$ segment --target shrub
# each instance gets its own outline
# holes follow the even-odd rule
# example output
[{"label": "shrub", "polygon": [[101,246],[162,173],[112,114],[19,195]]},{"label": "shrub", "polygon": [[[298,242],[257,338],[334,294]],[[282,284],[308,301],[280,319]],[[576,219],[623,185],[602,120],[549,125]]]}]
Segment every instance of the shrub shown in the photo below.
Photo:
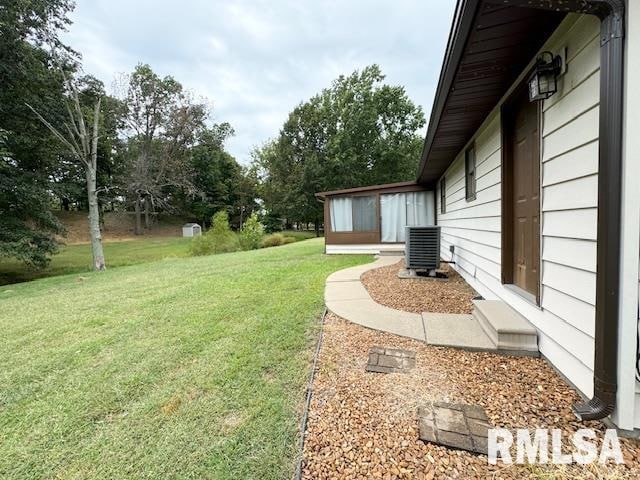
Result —
[{"label": "shrub", "polygon": [[212,254],[214,250],[213,239],[208,235],[205,234],[200,236],[194,237],[191,241],[189,251],[191,256],[200,256]]},{"label": "shrub", "polygon": [[316,237],[315,232],[309,231],[303,231],[288,230],[280,232],[284,235],[288,237],[292,237],[297,241],[305,240],[307,239],[314,238]]},{"label": "shrub", "polygon": [[283,244],[287,244],[294,243],[297,241],[295,237],[287,236],[284,238]]},{"label": "shrub", "polygon": [[261,244],[263,248],[270,247],[278,246],[284,244],[285,238],[281,233],[276,233],[267,236],[263,238]]},{"label": "shrub", "polygon": [[212,226],[204,235],[194,238],[191,244],[190,251],[191,255],[204,255],[222,253],[237,251],[239,248],[239,242],[236,234],[230,228],[228,220],[228,215],[226,211],[220,211],[215,214],[212,219]]},{"label": "shrub", "polygon": [[246,221],[242,227],[239,237],[240,245],[243,250],[250,250],[259,248],[261,246],[261,242],[264,235],[264,227],[260,222],[256,213],[253,213]]}]

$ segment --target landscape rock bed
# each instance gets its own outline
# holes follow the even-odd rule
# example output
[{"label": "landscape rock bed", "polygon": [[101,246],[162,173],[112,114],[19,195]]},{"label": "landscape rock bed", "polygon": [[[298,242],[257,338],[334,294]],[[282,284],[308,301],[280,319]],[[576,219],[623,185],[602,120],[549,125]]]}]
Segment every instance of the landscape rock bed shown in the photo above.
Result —
[{"label": "landscape rock bed", "polygon": [[[578,423],[571,411],[571,405],[580,398],[542,358],[514,357],[428,346],[424,343],[364,328],[329,313],[326,318],[324,338],[315,379],[304,448],[303,479],[434,479],[447,478],[470,479],[511,479],[534,478],[587,479],[640,478],[640,448],[636,441],[621,439],[626,466],[526,465],[489,465],[485,456],[428,443],[419,439],[418,409],[440,401],[479,405],[484,409],[491,424],[501,428],[558,428],[568,435],[581,428],[594,428],[603,432],[606,427],[600,422]],[[378,374],[365,372],[370,348],[380,346],[415,351],[416,367],[402,374]]]},{"label": "landscape rock bed", "polygon": [[398,278],[399,271],[404,268],[404,259],[392,265],[371,270],[362,275],[361,280],[371,297],[378,303],[399,310],[415,313],[431,312],[438,313],[471,314],[473,308],[472,299],[478,295],[465,281],[460,275],[447,264],[441,264],[441,271],[448,276],[448,280],[420,278],[413,279],[405,278]]}]

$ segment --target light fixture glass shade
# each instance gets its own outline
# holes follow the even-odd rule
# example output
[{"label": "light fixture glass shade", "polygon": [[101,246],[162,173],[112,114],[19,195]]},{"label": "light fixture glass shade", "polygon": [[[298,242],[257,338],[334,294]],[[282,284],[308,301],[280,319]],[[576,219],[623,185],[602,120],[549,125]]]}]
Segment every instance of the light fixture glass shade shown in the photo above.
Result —
[{"label": "light fixture glass shade", "polygon": [[[533,73],[529,79],[528,83],[529,91],[529,97],[530,101],[537,101],[546,99],[553,95],[557,90],[557,77],[561,69],[561,60],[559,56],[554,57],[550,52],[544,52],[537,60]],[[545,56],[550,57],[550,60],[545,60]]]}]

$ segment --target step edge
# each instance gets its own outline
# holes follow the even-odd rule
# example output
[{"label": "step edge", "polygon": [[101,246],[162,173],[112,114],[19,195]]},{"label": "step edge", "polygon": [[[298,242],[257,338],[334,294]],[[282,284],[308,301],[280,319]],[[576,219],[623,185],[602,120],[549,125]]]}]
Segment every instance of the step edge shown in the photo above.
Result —
[{"label": "step edge", "polygon": [[[520,328],[531,333],[537,333],[537,331],[533,325],[521,314],[504,302],[500,300],[472,300],[474,307],[474,311],[476,310],[483,315],[496,331],[505,332],[514,332],[514,328]],[[489,317],[483,309],[482,305],[488,305],[483,302],[495,302],[495,304],[500,304],[504,306],[503,310],[508,308],[508,312],[513,314],[517,322],[522,323],[523,327],[496,327]]]}]

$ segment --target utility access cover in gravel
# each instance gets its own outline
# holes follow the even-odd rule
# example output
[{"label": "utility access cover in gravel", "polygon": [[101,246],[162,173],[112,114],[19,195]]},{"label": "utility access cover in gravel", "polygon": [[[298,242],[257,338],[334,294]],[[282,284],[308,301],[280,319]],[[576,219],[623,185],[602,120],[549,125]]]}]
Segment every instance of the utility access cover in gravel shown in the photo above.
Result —
[{"label": "utility access cover in gravel", "polygon": [[374,346],[369,350],[368,362],[366,367],[366,371],[380,373],[405,373],[409,370],[415,367],[416,362],[415,357],[415,352],[407,350]]},{"label": "utility access cover in gravel", "polygon": [[439,402],[435,402],[432,406],[420,407],[418,411],[419,425],[419,435],[421,440],[428,442],[477,453],[487,454],[487,442],[488,430],[491,426],[483,408],[477,405],[469,405]]}]

